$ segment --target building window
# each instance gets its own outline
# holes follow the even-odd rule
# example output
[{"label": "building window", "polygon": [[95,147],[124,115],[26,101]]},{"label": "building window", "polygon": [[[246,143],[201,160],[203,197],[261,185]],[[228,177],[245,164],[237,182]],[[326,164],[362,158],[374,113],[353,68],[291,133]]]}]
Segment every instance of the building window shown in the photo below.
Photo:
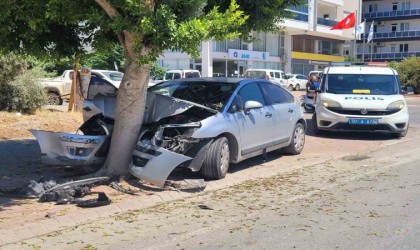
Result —
[{"label": "building window", "polygon": [[406,2],[402,2],[401,5],[401,9],[404,10],[409,10],[410,8],[410,2],[408,1]]},{"label": "building window", "polygon": [[397,24],[391,24],[391,30],[392,32],[396,32],[397,30]]},{"label": "building window", "polygon": [[257,33],[253,35],[255,36],[256,41],[253,42],[253,50],[256,51],[266,51],[266,34],[264,33]]},{"label": "building window", "polygon": [[400,31],[408,31],[409,29],[409,23],[401,23],[400,26]]},{"label": "building window", "polygon": [[373,12],[377,12],[377,4],[372,4],[370,5],[369,6],[368,11],[369,13]]},{"label": "building window", "polygon": [[267,51],[270,55],[271,56],[280,56],[280,44],[281,46],[280,38],[280,34],[276,33],[267,33],[266,35],[267,39],[266,40],[267,42],[266,47]]},{"label": "building window", "polygon": [[230,49],[241,49],[241,43],[240,39],[236,38],[230,41],[227,41],[227,48]]},{"label": "building window", "polygon": [[227,52],[227,50],[226,41],[216,41],[214,42],[213,43],[213,51],[222,52]]},{"label": "building window", "polygon": [[292,50],[298,52],[304,52],[304,39],[302,38],[297,37],[293,36],[293,45]]},{"label": "building window", "polygon": [[390,45],[391,47],[390,51],[391,49],[391,53],[395,53],[396,51],[396,44],[392,44]]},{"label": "building window", "polygon": [[408,44],[400,44],[400,51],[398,52],[408,52]]},{"label": "building window", "polygon": [[396,11],[398,8],[398,2],[394,2],[393,4],[392,2],[392,11]]}]

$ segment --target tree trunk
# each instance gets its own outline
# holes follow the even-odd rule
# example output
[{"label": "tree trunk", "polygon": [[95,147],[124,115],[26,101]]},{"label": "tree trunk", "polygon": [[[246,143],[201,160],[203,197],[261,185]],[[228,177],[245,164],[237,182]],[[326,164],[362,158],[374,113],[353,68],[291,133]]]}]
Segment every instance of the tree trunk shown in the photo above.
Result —
[{"label": "tree trunk", "polygon": [[126,59],[125,73],[120,86],[117,97],[116,116],[111,143],[108,155],[104,165],[96,175],[119,176],[129,173],[128,168],[134,148],[137,142],[139,135],[144,113],[148,81],[150,69],[150,64],[138,66],[137,62],[134,60]]}]

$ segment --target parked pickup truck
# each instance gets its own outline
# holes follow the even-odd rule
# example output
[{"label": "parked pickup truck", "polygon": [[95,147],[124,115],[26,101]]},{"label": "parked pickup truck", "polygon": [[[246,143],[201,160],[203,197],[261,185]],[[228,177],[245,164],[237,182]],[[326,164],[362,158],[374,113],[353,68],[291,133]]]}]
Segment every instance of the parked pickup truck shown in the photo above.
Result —
[{"label": "parked pickup truck", "polygon": [[[73,75],[73,70],[65,70],[62,75],[56,78],[48,79],[40,79],[40,83],[44,88],[47,92],[48,98],[48,105],[61,105],[63,102],[63,100],[68,101],[70,97],[71,86]],[[92,70],[92,75],[97,75],[102,78],[110,82],[114,85],[119,85],[123,77],[123,73],[117,71],[103,70]]]}]

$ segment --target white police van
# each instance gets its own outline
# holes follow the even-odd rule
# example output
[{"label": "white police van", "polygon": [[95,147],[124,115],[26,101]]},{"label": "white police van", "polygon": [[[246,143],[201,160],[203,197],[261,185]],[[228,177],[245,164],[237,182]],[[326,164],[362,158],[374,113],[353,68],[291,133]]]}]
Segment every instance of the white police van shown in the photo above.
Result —
[{"label": "white police van", "polygon": [[406,102],[403,96],[397,72],[391,68],[370,66],[337,66],[324,68],[324,73],[318,94],[316,98],[315,108],[315,112],[312,118],[315,133],[326,131],[356,131],[379,132],[391,133],[399,137],[404,137],[407,133],[409,122],[409,114]]}]

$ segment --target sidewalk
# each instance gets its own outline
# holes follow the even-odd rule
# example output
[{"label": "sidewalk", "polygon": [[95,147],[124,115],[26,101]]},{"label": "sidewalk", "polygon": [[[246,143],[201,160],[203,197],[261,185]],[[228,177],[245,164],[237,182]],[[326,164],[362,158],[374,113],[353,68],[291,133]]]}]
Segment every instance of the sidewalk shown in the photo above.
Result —
[{"label": "sidewalk", "polygon": [[[105,191],[112,201],[111,205],[97,208],[80,208],[73,205],[55,205],[51,203],[38,203],[37,200],[3,198],[0,202],[0,246],[38,236],[47,235],[53,232],[114,216],[133,210],[137,210],[201,194],[199,193],[190,193],[173,190],[162,190],[146,186],[137,181],[132,183],[132,189],[139,188],[140,194],[133,196],[123,194],[105,186],[96,187],[91,191]],[[210,192],[228,187],[249,180],[268,177],[304,167],[325,162],[348,155],[362,154],[395,144],[403,143],[408,140],[420,137],[420,129],[413,129],[409,131],[410,136],[401,140],[380,140],[348,137],[328,138],[321,138],[307,135],[305,148],[302,154],[297,156],[283,156],[276,152],[269,153],[267,162],[263,162],[262,157],[253,158],[232,167],[225,179],[208,182],[205,192]],[[197,175],[181,173],[183,178],[201,178]],[[339,140],[341,147],[336,147]]]}]

